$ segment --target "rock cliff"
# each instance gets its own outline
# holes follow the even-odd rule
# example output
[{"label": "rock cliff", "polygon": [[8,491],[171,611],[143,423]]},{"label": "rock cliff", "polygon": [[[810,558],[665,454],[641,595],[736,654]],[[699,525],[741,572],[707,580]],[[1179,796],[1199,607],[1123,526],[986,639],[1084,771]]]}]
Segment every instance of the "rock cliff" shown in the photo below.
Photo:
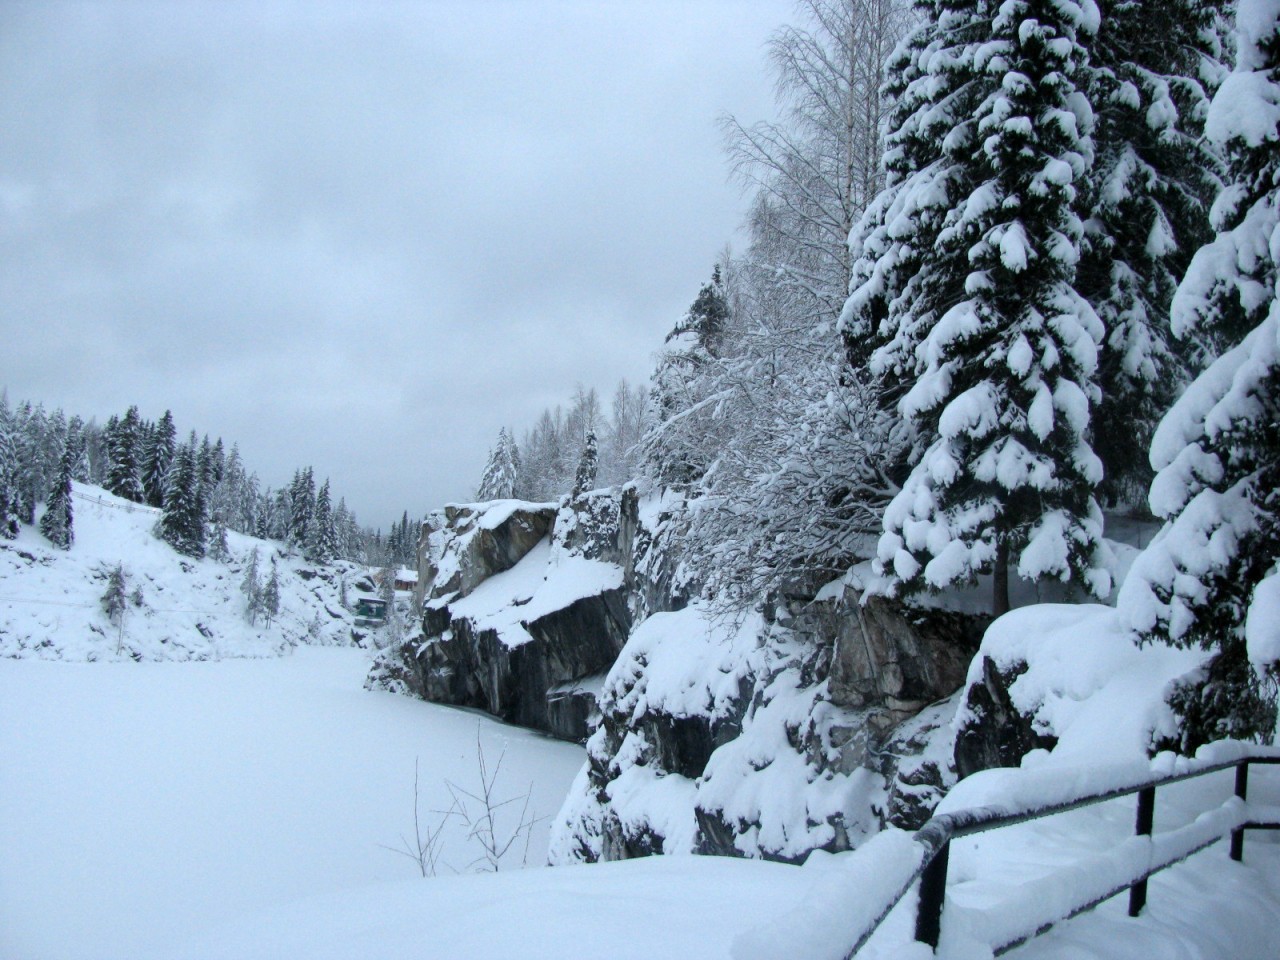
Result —
[{"label": "rock cliff", "polygon": [[553,862],[624,858],[655,853],[700,852],[800,860],[814,849],[845,850],[887,823],[921,823],[953,778],[949,718],[986,621],[954,613],[913,609],[881,598],[862,602],[863,586],[853,574],[833,584],[795,587],[752,610],[726,610],[699,599],[698,581],[678,550],[688,506],[673,494],[641,496],[632,486],[622,491],[595,491],[555,505],[507,501],[445,508],[428,518],[421,534],[419,568],[422,632],[376,664],[369,683],[433,700],[470,707],[568,739],[588,740],[588,762],[571,791],[553,831]]}]

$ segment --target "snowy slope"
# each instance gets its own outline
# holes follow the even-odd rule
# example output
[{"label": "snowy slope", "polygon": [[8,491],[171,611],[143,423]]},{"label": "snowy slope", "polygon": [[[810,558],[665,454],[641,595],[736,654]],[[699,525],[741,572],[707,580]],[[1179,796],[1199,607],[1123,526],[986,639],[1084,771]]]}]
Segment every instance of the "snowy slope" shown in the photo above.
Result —
[{"label": "snowy slope", "polygon": [[[0,540],[0,657],[85,661],[128,658],[136,660],[179,660],[276,656],[298,643],[349,644],[351,617],[339,602],[340,578],[354,579],[364,568],[342,563],[319,568],[286,555],[279,544],[228,532],[230,563],[185,558],[151,533],[161,511],[126,501],[99,488],[76,483],[73,498],[75,542],[68,552],[51,547],[34,526],[24,527],[16,541]],[[245,561],[257,549],[264,584],[274,556],[278,556],[281,612],[271,625],[246,623],[241,585]],[[126,592],[140,591],[141,604],[128,603],[122,629],[108,621],[101,604],[110,573],[119,563],[126,573]]]}]

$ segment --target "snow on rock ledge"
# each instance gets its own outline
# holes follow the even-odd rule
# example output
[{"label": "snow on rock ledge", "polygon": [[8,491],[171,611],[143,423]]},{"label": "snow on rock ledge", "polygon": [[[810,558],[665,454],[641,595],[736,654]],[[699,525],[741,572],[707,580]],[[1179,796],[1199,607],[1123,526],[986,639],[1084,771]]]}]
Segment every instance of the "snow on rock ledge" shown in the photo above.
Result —
[{"label": "snow on rock ledge", "polygon": [[[950,782],[950,721],[967,658],[985,621],[902,608],[890,602],[870,616],[859,606],[860,588],[852,584],[818,592],[801,586],[766,618],[760,612],[727,619],[698,602],[677,612],[655,614],[638,625],[603,686],[598,727],[588,743],[588,761],[554,825],[550,855],[554,863],[620,859],[659,853],[699,853],[799,861],[816,849],[847,851],[887,824],[914,826],[924,821]],[[954,643],[953,664],[934,670],[915,670],[911,665],[924,649]]]}]

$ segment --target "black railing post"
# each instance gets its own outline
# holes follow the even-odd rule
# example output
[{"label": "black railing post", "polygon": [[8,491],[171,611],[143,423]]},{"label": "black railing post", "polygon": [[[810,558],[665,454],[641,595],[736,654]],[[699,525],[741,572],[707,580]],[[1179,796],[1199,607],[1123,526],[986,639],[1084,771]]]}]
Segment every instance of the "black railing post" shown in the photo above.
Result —
[{"label": "black railing post", "polygon": [[915,940],[928,944],[935,951],[939,941],[941,917],[945,895],[949,853],[949,841],[941,846],[936,854],[921,874],[918,910],[917,914]]},{"label": "black railing post", "polygon": [[[1137,811],[1135,833],[1140,836],[1151,836],[1153,825],[1155,787],[1149,787],[1138,791]],[[1143,877],[1130,888],[1129,908],[1128,913],[1130,917],[1137,917],[1145,906],[1147,898],[1147,879]]]},{"label": "black railing post", "polygon": [[[1245,760],[1236,765],[1235,778],[1235,795],[1243,801],[1247,799],[1247,793],[1249,766],[1249,762]],[[1243,859],[1244,828],[1240,827],[1232,831],[1230,843],[1230,856],[1232,860],[1239,862]]]}]

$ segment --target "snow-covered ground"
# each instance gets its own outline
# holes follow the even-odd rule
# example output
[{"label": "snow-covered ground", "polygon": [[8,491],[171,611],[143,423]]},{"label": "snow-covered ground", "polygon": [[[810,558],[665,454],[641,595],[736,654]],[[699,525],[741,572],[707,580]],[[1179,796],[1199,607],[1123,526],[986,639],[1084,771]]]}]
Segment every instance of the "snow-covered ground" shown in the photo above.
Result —
[{"label": "snow-covered ground", "polygon": [[[496,786],[501,799],[532,789],[530,812],[548,818],[556,812],[585,755],[580,748],[454,709],[361,688],[369,660],[363,650],[301,647],[285,658],[212,662],[75,664],[0,659],[0,956],[8,960],[136,960],[167,957],[211,927],[308,897],[332,897],[342,903],[376,903],[375,885],[408,878],[413,890],[426,888],[415,863],[384,848],[413,835],[414,765],[419,764],[423,821],[450,801],[444,781],[475,791],[477,732],[490,765],[506,750]],[[468,871],[479,851],[455,821],[448,829],[438,872]],[[536,825],[527,852],[529,864],[544,863],[549,819]],[[373,930],[395,918],[379,908],[360,921]],[[526,851],[518,844],[505,862],[517,866]]]},{"label": "snow-covered ground", "polygon": [[[278,545],[232,536],[233,564],[187,561],[151,536],[154,515],[90,488],[77,488],[76,544],[69,553],[53,550],[31,529],[0,549],[0,956],[4,960],[231,960],[305,958],[676,957],[842,957],[858,929],[919,855],[905,833],[886,831],[852,854],[814,854],[804,866],[680,855],[582,867],[514,869],[545,862],[550,824],[583,764],[584,750],[469,713],[362,688],[369,656],[360,649],[309,645],[346,641],[348,616],[338,603],[338,579],[281,554],[283,614],[271,628],[244,622],[238,563],[256,547],[265,561]],[[1151,733],[1166,721],[1161,690],[1200,661],[1198,653],[1132,645],[1110,607],[1043,607],[1013,613],[988,633],[982,650],[1003,668],[1027,664],[1010,691],[1016,705],[1060,738],[1055,751],[1030,755],[1020,770],[987,771],[963,782],[944,803],[952,808],[1010,801],[1031,791],[1096,781],[1099,761],[1144,768]],[[1014,952],[1029,958],[1275,958],[1274,921],[1280,914],[1280,836],[1251,833],[1244,864],[1231,863],[1222,843],[1153,879],[1146,914],[1130,921],[1121,896]],[[1127,799],[954,843],[942,958],[986,960],[992,943],[1067,890],[1083,888],[1133,831],[1133,799]],[[457,815],[444,823],[436,877],[425,879],[399,848],[413,839],[415,767],[421,825],[434,826],[460,790],[479,790],[478,746],[497,777],[496,800],[529,796],[528,815],[543,819],[505,856],[500,874],[475,875],[483,850]],[[1230,773],[1160,791],[1156,831],[1178,828],[1230,795]],[[909,894],[859,956],[869,960],[922,960],[930,953],[911,939],[915,897]],[[108,569],[119,561],[143,589],[122,634],[112,635],[99,603]],[[1250,800],[1280,805],[1280,766],[1254,770]],[[523,800],[499,808],[498,833],[513,831],[524,810]]]},{"label": "snow-covered ground", "polygon": [[[423,813],[449,804],[444,780],[475,789],[477,731],[490,762],[505,749],[499,794],[532,792],[532,809],[539,817],[555,813],[583,759],[582,749],[452,709],[360,688],[367,661],[360,650],[303,647],[287,658],[163,664],[0,661],[0,957],[7,960],[328,958],[652,957],[751,958],[783,942],[805,946],[805,957],[837,956],[861,908],[892,879],[900,838],[837,857],[818,854],[803,868],[748,860],[682,857],[471,875],[476,846],[455,829],[442,850],[440,876],[423,880],[412,862],[385,849],[412,832],[414,762],[420,764]],[[1250,834],[1243,865],[1230,862],[1221,844],[1153,880],[1147,914],[1137,922],[1125,918],[1123,897],[1057,929],[1013,955],[1060,957],[1272,958],[1274,917],[1280,916],[1280,847],[1272,834]],[[966,841],[953,852],[953,907],[992,912],[1047,866],[1106,850],[1132,831],[1132,800]],[[1229,775],[1160,793],[1156,830],[1172,827],[1230,791]],[[910,939],[914,905],[910,895],[861,954],[871,960],[926,957]],[[1251,791],[1258,800],[1280,802],[1279,768],[1255,771]],[[985,956],[981,947],[958,938],[940,955],[960,960]],[[527,862],[541,863],[548,843],[545,819],[532,835]]]}]

